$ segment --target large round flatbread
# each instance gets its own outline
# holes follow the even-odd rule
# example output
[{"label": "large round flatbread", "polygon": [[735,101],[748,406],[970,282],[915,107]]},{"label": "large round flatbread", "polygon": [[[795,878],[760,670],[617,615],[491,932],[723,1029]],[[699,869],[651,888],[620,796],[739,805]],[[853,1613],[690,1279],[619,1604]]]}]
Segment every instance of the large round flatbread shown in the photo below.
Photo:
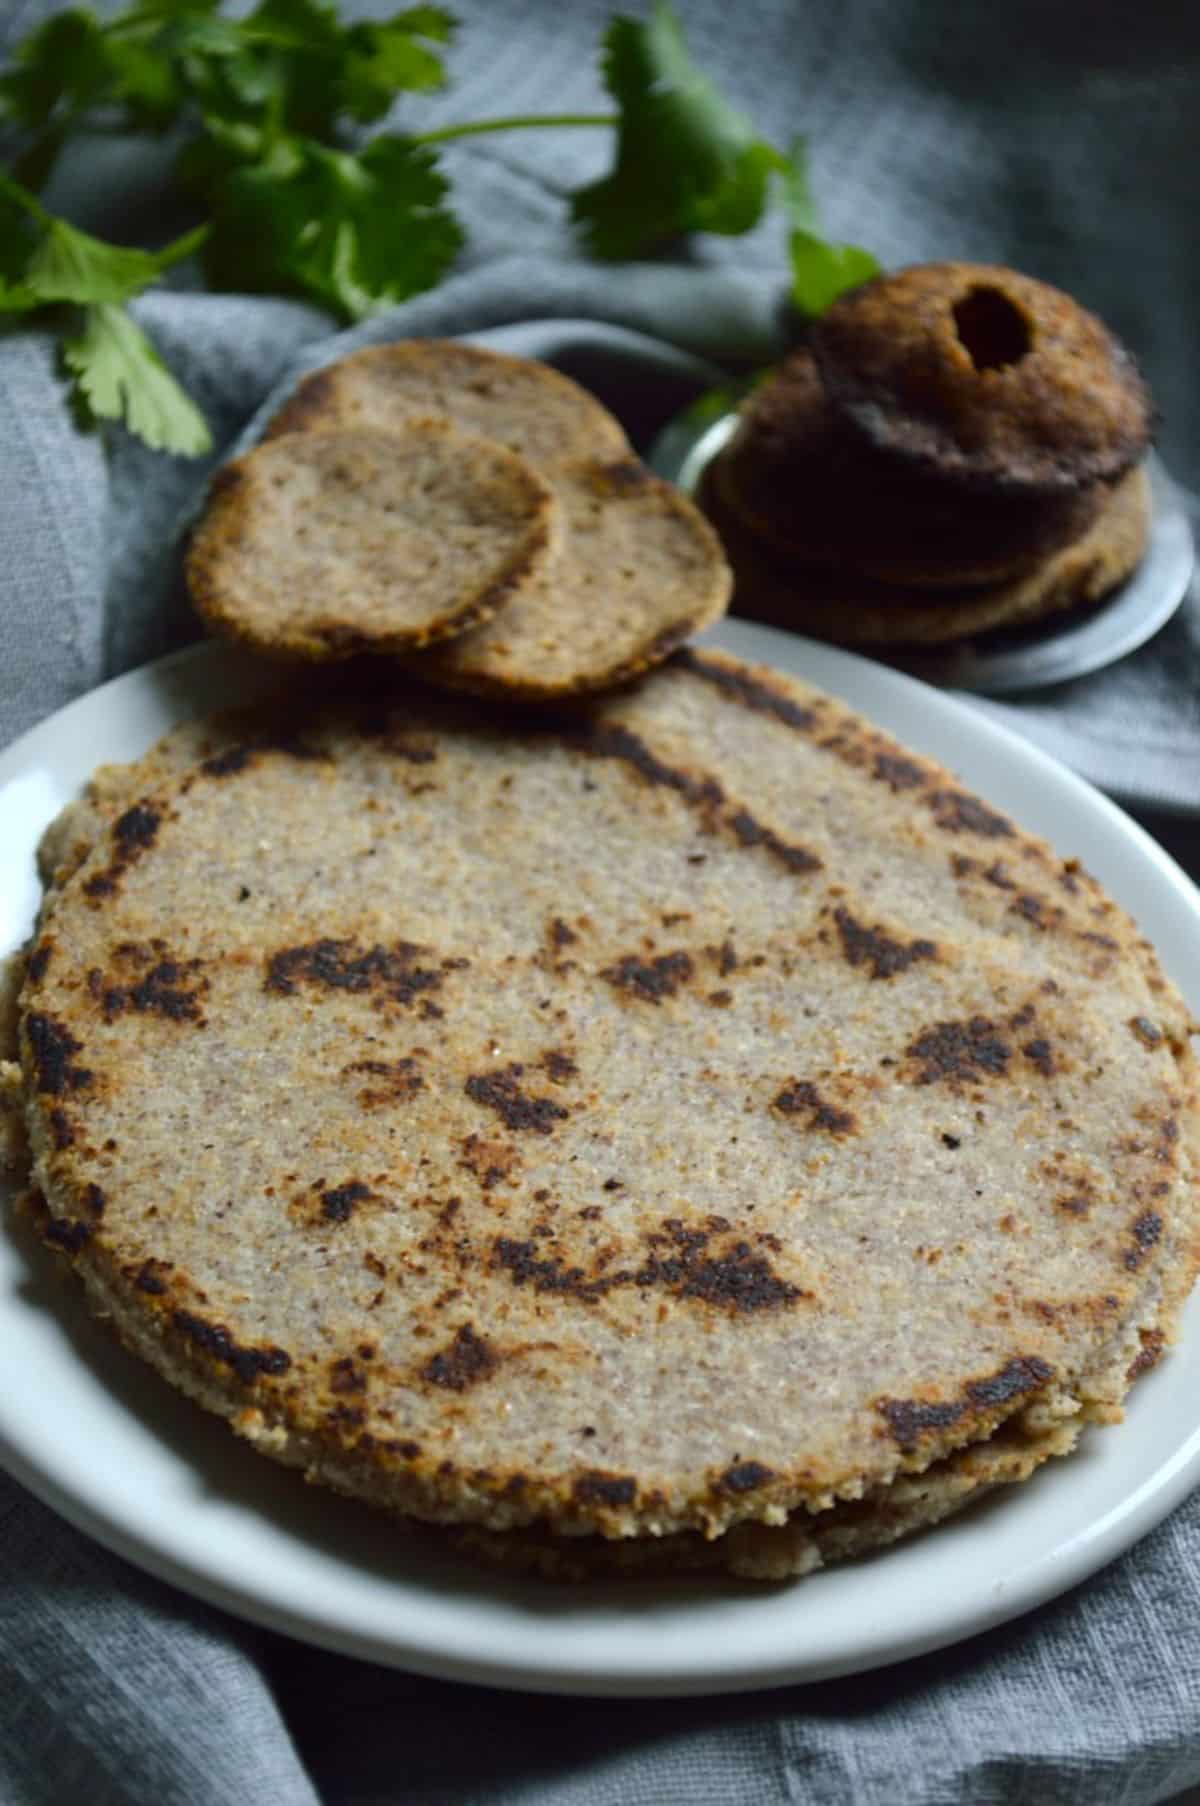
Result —
[{"label": "large round flatbread", "polygon": [[827,1553],[932,1517],[910,1480],[928,1474],[939,1503],[1035,1466],[1021,1445],[1064,1440],[1061,1427],[1185,1292],[1195,1268],[1189,1140],[1194,1114],[1187,1014],[1134,928],[1083,873],[826,697],[722,658],[690,654],[630,694],[532,734],[486,713],[419,695],[303,719],[257,746],[226,745],[172,784],[127,805],[48,903],[23,996],[22,1059],[49,1238],[71,1253],[94,1301],[143,1355],[270,1453],[375,1502],[478,1529],[632,1536],[791,1534],[796,1512],[841,1509]]}]

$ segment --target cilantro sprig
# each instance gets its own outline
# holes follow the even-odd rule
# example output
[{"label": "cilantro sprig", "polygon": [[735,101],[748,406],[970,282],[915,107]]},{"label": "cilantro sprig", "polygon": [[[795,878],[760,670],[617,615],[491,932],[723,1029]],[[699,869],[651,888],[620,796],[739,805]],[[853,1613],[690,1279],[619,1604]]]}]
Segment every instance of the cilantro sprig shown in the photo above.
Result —
[{"label": "cilantro sprig", "polygon": [[[669,0],[655,0],[645,20],[614,16],[602,42],[601,71],[616,110],[610,114],[513,116],[469,120],[425,132],[390,129],[399,98],[442,90],[457,23],[440,6],[414,5],[383,20],[345,24],[334,0],[263,0],[242,18],[225,16],[218,0],[139,0],[109,21],[80,6],[58,13],[23,41],[0,81],[0,118],[16,129],[20,154],[0,179],[0,324],[38,313],[60,329],[64,364],[85,417],[119,421],[155,448],[192,456],[211,444],[204,420],[128,311],[128,304],[183,259],[198,255],[207,281],[215,288],[298,295],[353,321],[438,284],[464,244],[439,147],[481,133],[588,126],[615,131],[612,171],[569,196],[571,214],[590,253],[601,258],[631,258],[688,233],[745,234],[777,200],[789,219],[794,298],[802,311],[815,312],[878,267],[866,251],[827,243],[818,226],[801,143],[783,151],[761,139],[693,61]],[[84,129],[178,134],[178,184],[203,216],[198,228],[159,250],[108,244],[48,212],[38,197],[65,142]]]},{"label": "cilantro sprig", "polygon": [[201,412],[176,381],[145,334],[127,312],[125,304],[157,280],[173,264],[197,252],[206,235],[206,227],[196,229],[157,252],[105,243],[45,210],[31,192],[0,171],[0,238],[9,268],[0,273],[0,312],[11,315],[53,309],[61,321],[63,361],[75,381],[77,401],[90,420],[121,420],[151,447],[194,456],[211,448],[211,436]]}]

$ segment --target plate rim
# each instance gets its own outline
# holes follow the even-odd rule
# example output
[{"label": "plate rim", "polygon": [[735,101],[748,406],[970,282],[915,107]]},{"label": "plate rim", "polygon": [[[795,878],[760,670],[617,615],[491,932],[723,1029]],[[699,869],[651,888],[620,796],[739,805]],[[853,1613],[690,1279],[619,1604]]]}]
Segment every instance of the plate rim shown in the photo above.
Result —
[{"label": "plate rim", "polygon": [[[539,1662],[507,1658],[486,1628],[474,1638],[387,1634],[280,1598],[276,1589],[231,1580],[228,1559],[196,1563],[135,1511],[105,1510],[63,1481],[62,1470],[31,1449],[13,1400],[0,1387],[0,1461],[22,1484],[85,1534],[157,1577],[236,1615],[324,1648],[437,1677],[508,1689],[603,1697],[682,1697],[759,1690],[885,1667],[949,1645],[1027,1613],[1099,1570],[1162,1520],[1200,1480],[1200,1424],[1170,1449],[1123,1502],[1005,1581],[940,1607],[905,1629],[820,1658],[790,1659],[775,1646],[719,1652],[667,1668],[642,1647],[563,1662],[561,1649]],[[704,640],[809,677],[866,712],[877,714],[882,691],[885,728],[954,766],[944,742],[959,737],[973,764],[997,753],[1010,761],[1006,781],[1037,773],[1127,854],[1134,877],[1106,883],[1129,901],[1148,873],[1158,913],[1178,916],[1180,938],[1200,955],[1200,901],[1189,878],[1148,834],[1090,784],[969,704],[857,655],[751,623],[727,620]],[[32,729],[0,754],[0,795],[41,760],[71,770],[75,784],[108,752],[96,725],[112,733],[149,701],[156,734],[224,680],[269,683],[276,674],[211,642],[202,642],[104,684]],[[702,1596],[695,1608],[701,1623],[758,1611],[765,1594],[700,1584],[682,1590]],[[1191,1310],[1183,1340],[1172,1361],[1140,1383],[1137,1407],[1162,1394],[1164,1374],[1183,1384],[1183,1348],[1200,1363],[1200,1308]],[[767,1594],[770,1603],[795,1592],[796,1617],[805,1618],[816,1588],[837,1595],[842,1567]],[[498,1585],[458,1564],[478,1592],[546,1598],[543,1582]],[[857,1564],[857,1573],[877,1575],[928,1543],[919,1538]],[[0,1243],[0,1291],[11,1264],[13,1236]],[[211,1419],[240,1460],[262,1462]],[[1200,1005],[1200,975],[1175,970],[1176,981],[1189,976],[1192,1000]],[[191,1420],[197,1408],[170,1393],[170,1407]],[[605,1601],[621,1606],[629,1586],[604,1588]],[[146,1369],[147,1386],[159,1397],[170,1389]],[[959,1519],[937,1529],[947,1548]],[[921,721],[940,746],[922,746]],[[1050,809],[1034,795],[1035,816]],[[548,1619],[569,1615],[543,1605]],[[1027,1506],[1032,1493],[1006,1503]]]}]

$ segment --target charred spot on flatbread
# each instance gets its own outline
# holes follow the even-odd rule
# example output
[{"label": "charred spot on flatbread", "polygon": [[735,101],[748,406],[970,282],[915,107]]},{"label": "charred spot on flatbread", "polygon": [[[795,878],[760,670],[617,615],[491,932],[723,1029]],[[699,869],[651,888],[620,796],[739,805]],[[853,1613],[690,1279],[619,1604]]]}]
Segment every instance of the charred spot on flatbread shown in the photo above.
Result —
[{"label": "charred spot on flatbread", "polygon": [[[805,686],[710,653],[678,656],[642,685],[533,728],[510,712],[406,686],[300,702],[260,737],[203,730],[103,789],[91,849],[62,840],[39,942],[52,947],[21,990],[20,1074],[45,1233],[129,1346],[261,1449],[344,1492],[415,1518],[470,1526],[486,1550],[561,1571],[636,1572],[661,1560],[777,1577],[905,1535],[1072,1447],[1078,1424],[1118,1410],[1133,1366],[1171,1334],[1195,1266],[1191,1020],[1141,936],[1083,872],[1057,884],[1063,862],[947,774]],[[147,796],[162,821],[100,911],[85,887],[113,862],[112,822]],[[252,745],[225,773],[200,769],[232,745]],[[816,862],[798,872],[757,829]]]}]

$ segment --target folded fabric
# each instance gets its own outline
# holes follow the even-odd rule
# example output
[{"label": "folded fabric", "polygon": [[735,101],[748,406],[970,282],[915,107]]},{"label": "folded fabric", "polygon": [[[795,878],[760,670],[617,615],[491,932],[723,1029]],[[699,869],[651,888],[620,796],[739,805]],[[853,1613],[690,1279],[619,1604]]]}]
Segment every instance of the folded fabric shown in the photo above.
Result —
[{"label": "folded fabric", "polygon": [[[106,462],[96,441],[78,434],[66,409],[49,342],[32,334],[0,345],[0,427],[13,480],[0,491],[0,537],[10,578],[0,625],[0,650],[8,675],[0,705],[0,733],[5,741],[83,689],[194,637],[199,630],[179,583],[178,544],[181,527],[200,505],[213,464],[249,438],[301,373],[367,343],[401,335],[455,334],[530,322],[529,346],[546,345],[545,321],[570,323],[550,337],[560,363],[588,382],[621,415],[644,450],[671,415],[711,384],[777,355],[785,341],[782,281],[648,264],[614,270],[512,258],[466,274],[400,310],[338,335],[316,311],[286,302],[171,294],[146,297],[136,311],[172,365],[202,400],[215,428],[219,452],[201,463],[166,459],[122,434]],[[978,704],[1135,808],[1200,811],[1200,602],[1194,589],[1178,615],[1148,644],[1110,669],[1020,699]],[[247,425],[247,398],[262,403]],[[605,327],[636,331],[635,341]]]}]

